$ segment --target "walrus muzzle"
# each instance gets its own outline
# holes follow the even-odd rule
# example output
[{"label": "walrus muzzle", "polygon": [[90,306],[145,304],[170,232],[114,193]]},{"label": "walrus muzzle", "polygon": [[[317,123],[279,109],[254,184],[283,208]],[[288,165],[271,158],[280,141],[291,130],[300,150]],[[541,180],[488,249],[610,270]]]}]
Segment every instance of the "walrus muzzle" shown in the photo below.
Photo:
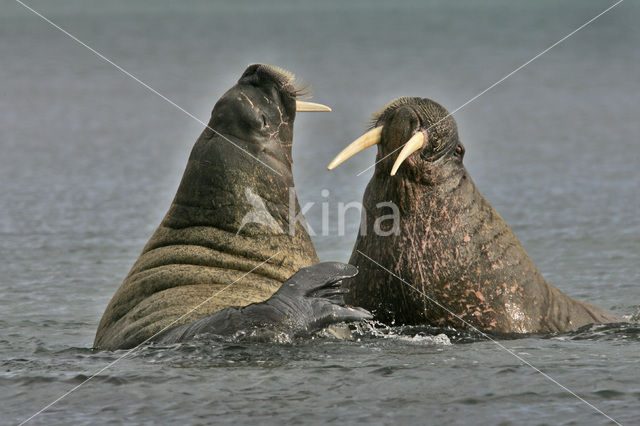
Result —
[{"label": "walrus muzzle", "polygon": [[[372,146],[377,145],[380,141],[383,127],[379,126],[367,132],[350,144],[337,155],[328,166],[328,171],[333,169],[354,155]],[[424,147],[425,141],[428,141],[428,133],[426,129],[422,131],[417,131],[406,143],[401,146],[402,148],[393,165],[389,175],[394,176],[400,166],[410,155]]]}]

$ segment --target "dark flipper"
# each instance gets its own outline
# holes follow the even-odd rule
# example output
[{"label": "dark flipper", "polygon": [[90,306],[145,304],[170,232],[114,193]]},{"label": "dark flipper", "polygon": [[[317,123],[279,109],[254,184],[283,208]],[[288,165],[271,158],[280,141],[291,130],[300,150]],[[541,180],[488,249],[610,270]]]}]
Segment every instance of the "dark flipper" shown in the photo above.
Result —
[{"label": "dark flipper", "polygon": [[211,334],[221,336],[230,336],[242,331],[262,329],[273,332],[281,331],[293,336],[307,335],[337,322],[350,322],[372,318],[371,314],[363,309],[346,306],[343,300],[343,295],[346,291],[342,286],[342,279],[355,276],[358,271],[354,266],[337,262],[323,262],[300,270],[286,281],[275,294],[266,301],[237,308],[228,308],[193,323],[170,329],[155,340],[161,343],[173,343],[185,341],[201,334]]}]

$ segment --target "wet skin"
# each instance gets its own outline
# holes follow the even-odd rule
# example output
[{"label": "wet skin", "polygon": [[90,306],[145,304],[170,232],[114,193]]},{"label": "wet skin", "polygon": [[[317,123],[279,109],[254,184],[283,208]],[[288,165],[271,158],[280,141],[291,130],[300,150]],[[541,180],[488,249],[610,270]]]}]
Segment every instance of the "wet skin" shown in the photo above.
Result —
[{"label": "wet skin", "polygon": [[[290,206],[296,214],[300,209],[293,185],[291,148],[296,111],[321,111],[329,108],[295,99],[302,93],[295,85],[293,75],[276,67],[257,64],[248,67],[236,85],[226,92],[214,106],[209,124],[194,145],[178,190],[166,215],[108,305],[97,330],[94,347],[104,349],[130,348],[144,341],[167,327],[177,327],[195,322],[225,309],[263,302],[272,296],[286,280],[301,269],[317,263],[318,259],[302,218],[290,224]],[[255,207],[247,197],[247,188],[262,201],[273,226],[256,223],[243,223],[243,218]],[[335,321],[341,320],[341,307],[337,304]],[[208,298],[197,310],[189,312]]]},{"label": "wet skin", "polygon": [[[374,174],[365,191],[363,202],[366,218],[360,229],[370,230],[359,234],[349,263],[358,266],[360,273],[348,282],[350,291],[346,302],[369,309],[378,320],[391,324],[424,324],[462,329],[471,327],[503,333],[541,333],[566,331],[590,323],[620,322],[624,320],[598,307],[572,299],[550,284],[543,278],[507,224],[480,193],[463,165],[465,149],[459,139],[455,121],[442,106],[426,98],[401,98],[388,105],[374,116],[374,124],[367,143],[362,141],[345,154],[339,154],[329,168],[334,167],[365,146],[377,145],[378,149]],[[378,203],[390,201],[398,207],[399,219],[395,233],[391,219],[380,223],[382,230],[391,235],[381,236],[371,231],[377,218],[391,213],[376,208]],[[412,285],[414,289],[377,265],[374,261]]]}]

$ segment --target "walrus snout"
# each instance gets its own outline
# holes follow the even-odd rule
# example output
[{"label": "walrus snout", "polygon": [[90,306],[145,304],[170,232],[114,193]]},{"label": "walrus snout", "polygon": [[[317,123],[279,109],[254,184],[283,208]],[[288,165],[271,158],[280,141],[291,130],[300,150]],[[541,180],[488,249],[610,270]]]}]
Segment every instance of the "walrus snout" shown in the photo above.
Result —
[{"label": "walrus snout", "polygon": [[387,173],[391,159],[395,158],[389,170],[389,175],[394,176],[400,167],[413,153],[420,151],[424,158],[434,160],[446,154],[448,146],[457,141],[457,132],[455,122],[445,108],[430,99],[413,97],[404,97],[391,102],[373,116],[373,128],[349,145],[335,157],[328,167],[329,171],[352,156],[369,147],[375,145],[379,145],[379,150],[376,164],[382,167],[382,171]]},{"label": "walrus snout", "polygon": [[[268,82],[272,82],[279,88],[286,91],[294,98],[302,96],[310,96],[311,90],[310,86],[297,83],[295,75],[289,71],[276,66],[265,64],[251,64],[246,69],[238,82],[239,83],[260,87],[264,86]],[[325,105],[317,103],[298,100],[296,99],[295,108],[296,112],[332,112],[331,108]]]}]

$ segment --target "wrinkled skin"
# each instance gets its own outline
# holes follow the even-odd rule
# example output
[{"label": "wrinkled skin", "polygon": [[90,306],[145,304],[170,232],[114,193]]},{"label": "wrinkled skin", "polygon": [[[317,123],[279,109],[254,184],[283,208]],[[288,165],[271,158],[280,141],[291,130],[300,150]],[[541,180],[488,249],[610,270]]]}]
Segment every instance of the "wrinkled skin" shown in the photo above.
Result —
[{"label": "wrinkled skin", "polygon": [[[281,70],[262,65],[250,65],[236,84],[214,106],[209,124],[194,145],[180,185],[169,210],[105,310],[96,335],[94,347],[105,349],[129,348],[137,345],[168,326],[178,326],[196,321],[232,306],[242,306],[264,301],[274,294],[287,279],[300,269],[319,262],[303,219],[296,221],[292,234],[289,225],[290,190],[293,186],[291,151],[297,92],[290,77]],[[247,188],[262,199],[267,211],[281,229],[250,222],[241,228],[243,217],[253,209],[245,194]],[[232,286],[214,297],[194,312],[183,317],[189,310],[233,282]],[[242,151],[247,151],[277,171],[280,176]],[[297,214],[300,209],[296,194],[292,192],[293,209]],[[238,146],[233,145],[209,128],[214,129]]]},{"label": "wrinkled skin", "polygon": [[[459,140],[455,121],[440,104],[424,98],[401,98],[377,115],[375,126],[384,126],[378,148],[376,171],[366,189],[363,201],[368,235],[359,234],[349,263],[359,267],[360,274],[349,281],[350,292],[346,302],[371,310],[377,319],[386,323],[405,324],[423,324],[461,328],[477,327],[482,330],[504,333],[540,333],[565,331],[590,323],[620,322],[624,320],[600,308],[572,299],[550,284],[542,277],[510,228],[480,193],[463,165],[464,147]],[[375,218],[390,213],[376,208],[376,203],[390,200],[399,207],[399,235],[378,236],[372,231]],[[418,130],[428,135],[423,147],[412,154],[402,163],[395,176],[390,176],[390,171],[399,151],[393,152],[407,141]],[[416,291],[359,253],[363,253],[415,287]],[[428,299],[435,300],[465,321],[460,320]],[[383,231],[391,227],[393,221],[387,221]]]},{"label": "wrinkled skin", "polygon": [[192,339],[197,336],[209,334],[224,336],[252,333],[252,337],[267,339],[278,333],[285,333],[292,337],[306,336],[338,321],[354,321],[372,318],[364,309],[344,307],[343,296],[346,290],[342,288],[342,279],[355,276],[358,272],[356,268],[347,264],[335,262],[324,262],[302,269],[285,282],[276,293],[264,302],[251,304],[244,307],[233,307],[225,309],[191,324],[186,324],[169,331],[156,340],[160,343],[174,343]]}]

